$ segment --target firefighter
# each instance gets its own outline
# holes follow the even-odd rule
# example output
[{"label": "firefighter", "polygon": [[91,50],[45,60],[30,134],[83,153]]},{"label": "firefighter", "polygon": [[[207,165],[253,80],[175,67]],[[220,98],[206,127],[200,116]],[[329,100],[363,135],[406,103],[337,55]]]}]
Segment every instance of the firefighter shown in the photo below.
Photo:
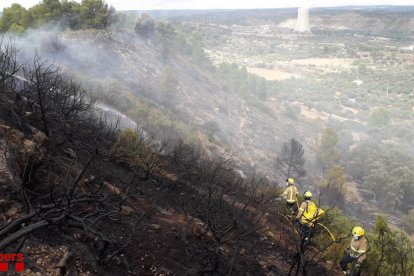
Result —
[{"label": "firefighter", "polygon": [[353,228],[352,233],[353,237],[352,238],[349,246],[341,260],[340,265],[342,270],[345,275],[350,275],[350,271],[348,269],[349,264],[355,263],[354,268],[354,276],[360,276],[361,272],[360,268],[362,263],[366,257],[366,253],[368,249],[368,241],[364,234],[364,230],[361,226],[357,226]]},{"label": "firefighter", "polygon": [[311,235],[312,237],[314,227],[318,218],[323,215],[324,211],[316,206],[316,205],[312,200],[312,194],[310,191],[306,191],[304,194],[305,201],[301,203],[298,214],[297,214],[296,218],[299,222],[299,226],[301,234],[302,239],[301,244],[301,249],[304,250],[310,241]]},{"label": "firefighter", "polygon": [[288,212],[287,212],[289,216],[293,216],[294,215],[296,211],[298,191],[297,187],[295,185],[295,181],[293,178],[289,178],[287,180],[286,179],[287,187],[282,194],[282,198],[286,199],[286,207]]}]

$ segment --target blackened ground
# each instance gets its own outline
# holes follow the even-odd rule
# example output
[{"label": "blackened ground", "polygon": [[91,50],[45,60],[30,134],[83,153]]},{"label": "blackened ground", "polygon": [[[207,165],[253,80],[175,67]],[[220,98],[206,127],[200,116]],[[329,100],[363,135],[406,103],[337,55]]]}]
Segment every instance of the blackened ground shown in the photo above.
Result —
[{"label": "blackened ground", "polygon": [[[200,196],[194,189],[182,183],[174,182],[172,172],[165,173],[145,182],[138,177],[132,182],[129,192],[140,196],[128,200],[125,204],[133,209],[132,213],[125,212],[120,222],[107,219],[99,225],[101,231],[107,233],[115,240],[126,241],[132,233],[133,225],[129,222],[134,215],[142,217],[131,242],[125,251],[115,256],[104,264],[98,264],[99,252],[99,242],[92,236],[85,235],[83,231],[56,227],[46,228],[31,235],[23,251],[27,257],[25,261],[27,272],[23,275],[57,275],[58,271],[55,267],[67,251],[73,254],[72,266],[79,275],[202,275],[198,271],[212,264],[215,256],[214,244],[210,237],[193,233],[190,225],[180,206],[181,200],[188,196]],[[295,246],[293,242],[292,229],[283,219],[275,215],[271,215],[267,218],[269,225],[268,231],[257,234],[253,240],[241,242],[237,248],[233,243],[222,247],[219,253],[224,263],[231,264],[238,247],[238,254],[234,264],[232,275],[287,275],[295,254]],[[101,155],[85,176],[81,189],[88,190],[106,183],[125,191],[134,175],[133,171],[128,165],[113,163]],[[307,275],[336,275],[337,271],[328,272],[326,268],[319,265],[309,265]],[[205,275],[219,275],[212,273],[205,273]],[[94,178],[91,182],[85,180]]]}]

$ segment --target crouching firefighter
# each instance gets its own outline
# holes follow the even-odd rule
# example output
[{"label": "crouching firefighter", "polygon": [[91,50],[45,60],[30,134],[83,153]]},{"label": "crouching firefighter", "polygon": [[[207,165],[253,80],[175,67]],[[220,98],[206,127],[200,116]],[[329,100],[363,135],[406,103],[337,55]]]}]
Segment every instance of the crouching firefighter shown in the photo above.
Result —
[{"label": "crouching firefighter", "polygon": [[312,198],[312,194],[310,191],[306,191],[304,194],[305,201],[301,203],[300,208],[299,206],[299,211],[296,217],[299,221],[299,227],[301,235],[302,240],[301,241],[301,246],[302,252],[306,248],[310,241],[310,239],[313,234],[314,228],[316,223],[320,216],[322,216],[325,212],[321,209],[317,207],[315,203],[311,200]]},{"label": "crouching firefighter", "polygon": [[353,275],[357,276],[361,276],[361,270],[360,268],[363,261],[365,260],[367,251],[369,246],[368,241],[364,234],[364,229],[358,226],[353,228],[352,233],[353,237],[352,238],[349,246],[345,253],[340,262],[341,269],[345,275],[350,275],[350,271],[348,269],[348,265],[354,263]]},{"label": "crouching firefighter", "polygon": [[293,178],[289,178],[286,180],[287,186],[287,187],[282,194],[282,198],[286,199],[286,205],[288,216],[292,216],[293,217],[296,212],[297,207],[298,203],[297,202],[298,190],[296,186],[295,185],[295,181]]}]

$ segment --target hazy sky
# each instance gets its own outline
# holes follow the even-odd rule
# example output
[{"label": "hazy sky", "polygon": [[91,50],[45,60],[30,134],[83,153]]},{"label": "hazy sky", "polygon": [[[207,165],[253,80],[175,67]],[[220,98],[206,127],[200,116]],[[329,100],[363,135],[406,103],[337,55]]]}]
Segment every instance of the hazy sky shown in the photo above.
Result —
[{"label": "hazy sky", "polygon": [[[118,10],[141,10],[164,9],[217,9],[246,8],[273,8],[288,7],[311,6],[315,7],[320,6],[324,7],[331,6],[354,5],[414,5],[414,0],[335,0],[288,0],[234,0],[106,0],[105,2],[112,5]],[[13,3],[18,3],[27,8],[32,6],[40,2],[40,0],[0,0],[0,11],[5,7],[9,7]],[[82,0],[76,0],[79,2]]]}]

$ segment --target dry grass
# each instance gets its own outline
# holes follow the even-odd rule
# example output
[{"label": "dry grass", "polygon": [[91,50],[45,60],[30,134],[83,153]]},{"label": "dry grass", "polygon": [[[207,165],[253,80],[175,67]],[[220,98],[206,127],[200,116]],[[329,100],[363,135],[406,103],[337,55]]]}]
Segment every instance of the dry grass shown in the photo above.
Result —
[{"label": "dry grass", "polygon": [[277,69],[267,69],[263,68],[247,67],[247,71],[250,73],[257,75],[266,79],[267,80],[282,80],[292,78],[298,78],[301,76],[299,75],[290,73]]},{"label": "dry grass", "polygon": [[346,182],[344,186],[346,187],[347,191],[345,195],[345,198],[347,202],[356,202],[360,203],[364,200],[359,192],[355,182],[351,181],[352,182]]},{"label": "dry grass", "polygon": [[352,59],[329,58],[311,58],[309,59],[294,59],[290,61],[291,64],[302,65],[306,65],[325,66],[340,66],[347,67],[351,66],[354,60]]}]

